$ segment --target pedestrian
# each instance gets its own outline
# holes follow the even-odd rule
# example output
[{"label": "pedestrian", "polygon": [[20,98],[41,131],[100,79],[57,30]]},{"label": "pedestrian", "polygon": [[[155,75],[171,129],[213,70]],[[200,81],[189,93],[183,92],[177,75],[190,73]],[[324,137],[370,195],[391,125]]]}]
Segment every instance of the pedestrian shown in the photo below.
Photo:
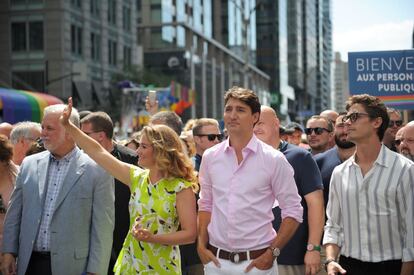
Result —
[{"label": "pedestrian", "polygon": [[[112,234],[114,226],[114,211],[113,178],[102,170],[99,166],[80,150],[59,122],[60,116],[66,105],[58,104],[45,107],[42,122],[42,131],[41,135],[46,151],[26,157],[21,164],[19,173],[16,179],[16,186],[12,194],[4,225],[3,254],[2,273],[6,275],[11,274],[45,275],[56,274],[74,275],[85,274],[105,274],[108,266],[112,242]],[[71,117],[72,125],[79,125],[79,116],[75,110]]]},{"label": "pedestrian", "polygon": [[61,121],[67,131],[84,151],[101,166],[120,181],[129,186],[131,193],[130,206],[131,228],[126,238],[122,249],[114,268],[115,274],[181,274],[180,255],[178,245],[194,242],[196,235],[196,222],[195,199],[192,187],[196,189],[196,180],[190,159],[185,155],[178,135],[170,127],[162,125],[147,126],[143,128],[139,146],[137,151],[139,159],[138,165],[146,169],[120,161],[113,156],[98,143],[73,125],[68,119],[72,108],[72,101],[70,97],[68,107],[62,114]]},{"label": "pedestrian", "polygon": [[[256,94],[251,90],[239,87],[233,87],[225,94],[224,121],[228,134],[228,139],[208,149],[204,152],[199,175],[201,189],[199,203],[199,223],[198,252],[204,267],[205,274],[254,274],[277,274],[277,268],[276,259],[283,247],[293,235],[302,219],[303,210],[293,176],[293,170],[283,155],[275,149],[257,139],[253,132],[254,125],[258,122],[260,114],[260,103]],[[276,198],[282,210],[282,223],[277,235],[271,223],[273,219],[272,207]]]},{"label": "pedestrian", "polygon": [[325,264],[328,274],[385,275],[393,274],[410,275],[414,274],[414,208],[414,163],[387,148],[381,141],[389,124],[389,117],[385,106],[378,98],[365,94],[350,97],[346,105],[347,115],[343,117],[347,139],[356,145],[356,153],[334,169],[331,179],[329,197],[327,208],[327,220],[323,242],[326,247],[326,260]]}]

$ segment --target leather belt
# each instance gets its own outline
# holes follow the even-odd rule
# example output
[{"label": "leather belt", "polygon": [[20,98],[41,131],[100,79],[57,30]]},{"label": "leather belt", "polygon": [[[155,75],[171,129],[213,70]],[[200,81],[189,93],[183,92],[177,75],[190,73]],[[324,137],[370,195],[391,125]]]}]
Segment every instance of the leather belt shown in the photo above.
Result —
[{"label": "leather belt", "polygon": [[267,249],[268,248],[265,248],[257,250],[246,251],[238,252],[231,252],[220,249],[220,250],[217,256],[217,254],[218,248],[210,244],[209,243],[207,248],[213,253],[213,254],[219,258],[223,259],[228,260],[234,263],[238,263],[247,260],[249,255],[252,260],[257,258],[263,254]]}]

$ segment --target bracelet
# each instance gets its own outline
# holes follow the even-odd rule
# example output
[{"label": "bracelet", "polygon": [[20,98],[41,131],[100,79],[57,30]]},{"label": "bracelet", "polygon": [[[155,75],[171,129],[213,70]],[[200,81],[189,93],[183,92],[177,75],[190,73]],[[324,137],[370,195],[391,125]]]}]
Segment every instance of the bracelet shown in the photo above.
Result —
[{"label": "bracelet", "polygon": [[324,263],[324,267],[326,272],[328,272],[327,268],[328,266],[331,262],[335,262],[335,259],[327,259]]}]

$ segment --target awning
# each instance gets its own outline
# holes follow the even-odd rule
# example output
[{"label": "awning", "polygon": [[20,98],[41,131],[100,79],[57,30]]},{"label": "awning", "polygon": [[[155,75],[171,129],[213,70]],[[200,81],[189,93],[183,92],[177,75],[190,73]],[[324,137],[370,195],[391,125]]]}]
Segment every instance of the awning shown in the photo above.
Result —
[{"label": "awning", "polygon": [[59,99],[53,96],[46,94],[37,92],[33,92],[21,90],[16,90],[10,89],[0,88],[0,110],[2,111],[3,121],[13,124],[22,121],[27,121],[40,122],[43,116],[43,111],[46,106],[56,104],[62,104],[63,102]]}]

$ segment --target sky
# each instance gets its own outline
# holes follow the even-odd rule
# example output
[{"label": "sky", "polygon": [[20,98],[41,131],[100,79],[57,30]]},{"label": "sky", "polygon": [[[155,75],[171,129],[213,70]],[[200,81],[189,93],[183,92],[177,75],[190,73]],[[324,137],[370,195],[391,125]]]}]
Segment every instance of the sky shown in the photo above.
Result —
[{"label": "sky", "polygon": [[414,0],[332,0],[333,47],[335,52],[340,51],[342,60],[347,61],[347,53],[354,51],[371,51],[392,50],[411,49],[412,34],[414,26]]}]

